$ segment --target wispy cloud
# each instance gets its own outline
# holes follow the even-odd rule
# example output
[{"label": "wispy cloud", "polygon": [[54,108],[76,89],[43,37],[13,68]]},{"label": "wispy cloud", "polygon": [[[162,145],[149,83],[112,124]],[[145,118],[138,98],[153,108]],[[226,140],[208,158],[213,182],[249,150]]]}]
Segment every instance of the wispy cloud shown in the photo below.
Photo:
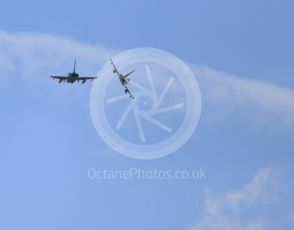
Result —
[{"label": "wispy cloud", "polygon": [[71,67],[75,58],[81,60],[79,64],[78,68],[97,73],[101,65],[116,52],[112,48],[97,46],[79,42],[70,38],[55,35],[39,33],[29,33],[25,32],[17,33],[10,33],[0,29],[0,74],[2,79],[8,76],[11,77],[16,77],[24,79],[34,79],[35,81],[44,74],[52,73],[53,70],[65,70],[65,66]]},{"label": "wispy cloud", "polygon": [[266,129],[272,132],[285,132],[294,134],[294,90],[285,88],[266,82],[236,76],[232,74],[214,70],[206,66],[193,66],[194,71],[196,74],[200,84],[203,96],[204,104],[203,102],[205,115],[203,119],[212,122],[220,121],[222,122],[226,119],[235,120],[240,119],[240,114],[245,122],[249,123],[255,129]]},{"label": "wispy cloud", "polygon": [[274,199],[279,189],[278,182],[277,178],[278,178],[277,174],[271,167],[267,167],[258,171],[258,172],[249,183],[244,186],[240,191],[230,192],[225,195],[225,200],[230,207],[237,210],[243,207],[250,207],[258,202],[262,202],[266,203]]},{"label": "wispy cloud", "polygon": [[[241,77],[231,74],[214,70],[206,66],[198,66],[191,64],[193,70],[197,76],[202,94],[204,111],[201,121],[206,122],[211,125],[218,121],[235,120],[241,121],[255,129],[268,130],[275,133],[286,132],[294,136],[294,90],[281,87],[265,82]],[[78,64],[78,70],[86,74],[96,74],[107,59],[118,52],[113,48],[90,44],[83,43],[70,38],[50,34],[22,32],[20,33],[11,33],[0,29],[0,69],[1,85],[4,85],[6,80],[14,79],[21,80],[29,84],[48,84],[48,76],[53,73],[65,73],[71,70],[74,58],[81,60]]]},{"label": "wispy cloud", "polygon": [[244,213],[252,208],[270,205],[275,198],[279,193],[280,188],[277,182],[278,180],[278,172],[269,166],[259,170],[249,183],[245,184],[243,188],[238,191],[229,192],[222,194],[216,194],[207,189],[204,191],[204,212],[202,217],[196,224],[189,228],[190,230],[199,229],[203,230],[207,229],[230,230],[253,230],[274,229],[276,228],[271,228],[271,221],[265,218],[255,217],[248,218]]}]

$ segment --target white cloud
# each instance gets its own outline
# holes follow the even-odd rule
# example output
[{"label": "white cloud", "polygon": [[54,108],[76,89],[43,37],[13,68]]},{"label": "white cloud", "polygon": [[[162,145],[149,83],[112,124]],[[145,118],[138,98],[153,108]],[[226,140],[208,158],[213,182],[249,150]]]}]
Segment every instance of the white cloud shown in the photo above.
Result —
[{"label": "white cloud", "polygon": [[[71,71],[72,69],[74,59],[79,59],[78,68],[93,72],[96,74],[103,63],[115,53],[113,49],[91,45],[79,42],[69,38],[54,35],[38,33],[11,33],[1,30],[0,31],[0,69],[1,77],[15,77],[23,79],[34,79],[35,82],[45,74],[50,74],[54,71],[60,71],[62,70]],[[47,75],[45,76],[47,80]]]},{"label": "white cloud", "polygon": [[[203,97],[204,114],[202,115],[201,122],[207,122],[210,126],[218,121],[235,120],[244,120],[245,124],[249,124],[254,129],[268,130],[273,133],[286,132],[294,135],[294,90],[283,88],[266,82],[243,78],[226,73],[214,70],[208,67],[191,65],[193,70],[197,76]],[[49,83],[48,78],[52,73],[57,74],[64,74],[72,69],[73,59],[78,59],[78,71],[88,75],[96,74],[104,62],[117,52],[112,48],[95,45],[87,44],[68,38],[49,34],[35,33],[10,33],[0,29],[0,69],[1,85],[5,85],[5,80],[9,81],[10,79],[24,80],[25,83],[34,86],[39,84],[47,87]]]},{"label": "white cloud", "polygon": [[251,181],[238,191],[225,193],[220,195],[212,193],[210,190],[206,189],[204,193],[205,199],[205,210],[201,219],[196,224],[189,228],[190,230],[199,229],[203,230],[207,229],[212,230],[212,229],[223,230],[257,230],[270,229],[270,220],[258,217],[242,218],[242,214],[247,210],[251,210],[252,206],[268,205],[271,203],[272,199],[277,193],[279,187],[276,182],[278,178],[277,173],[272,167],[268,166],[258,171]]},{"label": "white cloud", "polygon": [[256,204],[256,202],[267,201],[275,198],[275,194],[277,194],[277,176],[275,172],[273,171],[271,167],[267,167],[260,170],[255,176],[252,181],[245,185],[243,189],[239,191],[235,192],[226,193],[225,198],[226,202],[233,208],[238,209],[244,205],[249,206]]},{"label": "white cloud", "polygon": [[243,78],[226,73],[214,70],[205,66],[193,66],[194,71],[197,75],[200,85],[204,100],[204,104],[206,112],[202,118],[210,123],[226,119],[235,120],[235,118],[240,119],[239,115],[243,114],[242,120],[243,119],[250,124],[253,129],[265,129],[271,132],[285,132],[294,134],[294,90],[281,87],[262,81],[252,80],[254,79]]}]

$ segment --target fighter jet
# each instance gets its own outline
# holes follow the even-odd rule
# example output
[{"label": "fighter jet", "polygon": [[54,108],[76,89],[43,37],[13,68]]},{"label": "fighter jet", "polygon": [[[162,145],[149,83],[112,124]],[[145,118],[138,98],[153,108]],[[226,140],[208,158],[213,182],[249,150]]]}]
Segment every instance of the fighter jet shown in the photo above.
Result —
[{"label": "fighter jet", "polygon": [[110,59],[111,63],[111,64],[113,67],[113,71],[114,75],[116,73],[118,76],[121,83],[125,89],[125,94],[129,94],[129,97],[133,99],[134,99],[134,98],[127,86],[130,80],[129,75],[131,75],[135,70],[130,71],[130,72],[125,75],[121,74],[117,69],[112,60],[113,59]]},{"label": "fighter jet", "polygon": [[93,80],[97,78],[98,77],[80,77],[78,73],[75,72],[76,65],[76,61],[75,59],[73,72],[68,73],[68,75],[66,76],[51,76],[51,78],[55,79],[59,79],[59,83],[64,82],[62,81],[69,83],[74,83],[76,81],[82,81],[83,85],[87,80]]}]

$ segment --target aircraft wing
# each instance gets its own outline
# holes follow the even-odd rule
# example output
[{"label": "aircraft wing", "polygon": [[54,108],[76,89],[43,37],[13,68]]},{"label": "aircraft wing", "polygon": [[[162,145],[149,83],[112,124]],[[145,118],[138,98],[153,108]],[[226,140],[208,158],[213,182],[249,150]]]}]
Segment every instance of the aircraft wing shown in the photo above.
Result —
[{"label": "aircraft wing", "polygon": [[130,95],[128,96],[133,99],[134,99],[134,96],[133,96],[128,88],[128,87],[125,86],[125,93]]},{"label": "aircraft wing", "polygon": [[113,67],[114,68],[113,73],[117,73],[119,76],[119,72],[113,62],[112,59],[111,60],[110,58],[111,64]]},{"label": "aircraft wing", "polygon": [[127,77],[135,71],[135,69],[131,71],[124,76]]},{"label": "aircraft wing", "polygon": [[56,79],[60,79],[64,80],[68,77],[62,76],[50,76],[51,78]]},{"label": "aircraft wing", "polygon": [[49,76],[54,79],[59,79],[59,83],[63,82],[61,81],[66,81],[67,77],[63,76]]},{"label": "aircraft wing", "polygon": [[82,83],[84,83],[88,80],[93,80],[97,78],[98,77],[78,77],[78,81],[80,81],[81,79]]},{"label": "aircraft wing", "polygon": [[78,77],[79,80],[93,80],[97,78],[98,77]]}]

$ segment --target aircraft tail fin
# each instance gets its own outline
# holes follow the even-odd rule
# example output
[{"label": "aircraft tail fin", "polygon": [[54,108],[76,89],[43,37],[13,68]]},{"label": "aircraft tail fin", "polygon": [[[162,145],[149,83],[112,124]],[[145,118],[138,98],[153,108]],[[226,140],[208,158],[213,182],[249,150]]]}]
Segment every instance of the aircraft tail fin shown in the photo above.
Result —
[{"label": "aircraft tail fin", "polygon": [[135,70],[135,69],[131,71],[124,76],[127,78],[128,78],[128,76],[132,74]]},{"label": "aircraft tail fin", "polygon": [[74,66],[73,73],[77,73],[75,72],[76,66],[76,59],[74,62]]}]

